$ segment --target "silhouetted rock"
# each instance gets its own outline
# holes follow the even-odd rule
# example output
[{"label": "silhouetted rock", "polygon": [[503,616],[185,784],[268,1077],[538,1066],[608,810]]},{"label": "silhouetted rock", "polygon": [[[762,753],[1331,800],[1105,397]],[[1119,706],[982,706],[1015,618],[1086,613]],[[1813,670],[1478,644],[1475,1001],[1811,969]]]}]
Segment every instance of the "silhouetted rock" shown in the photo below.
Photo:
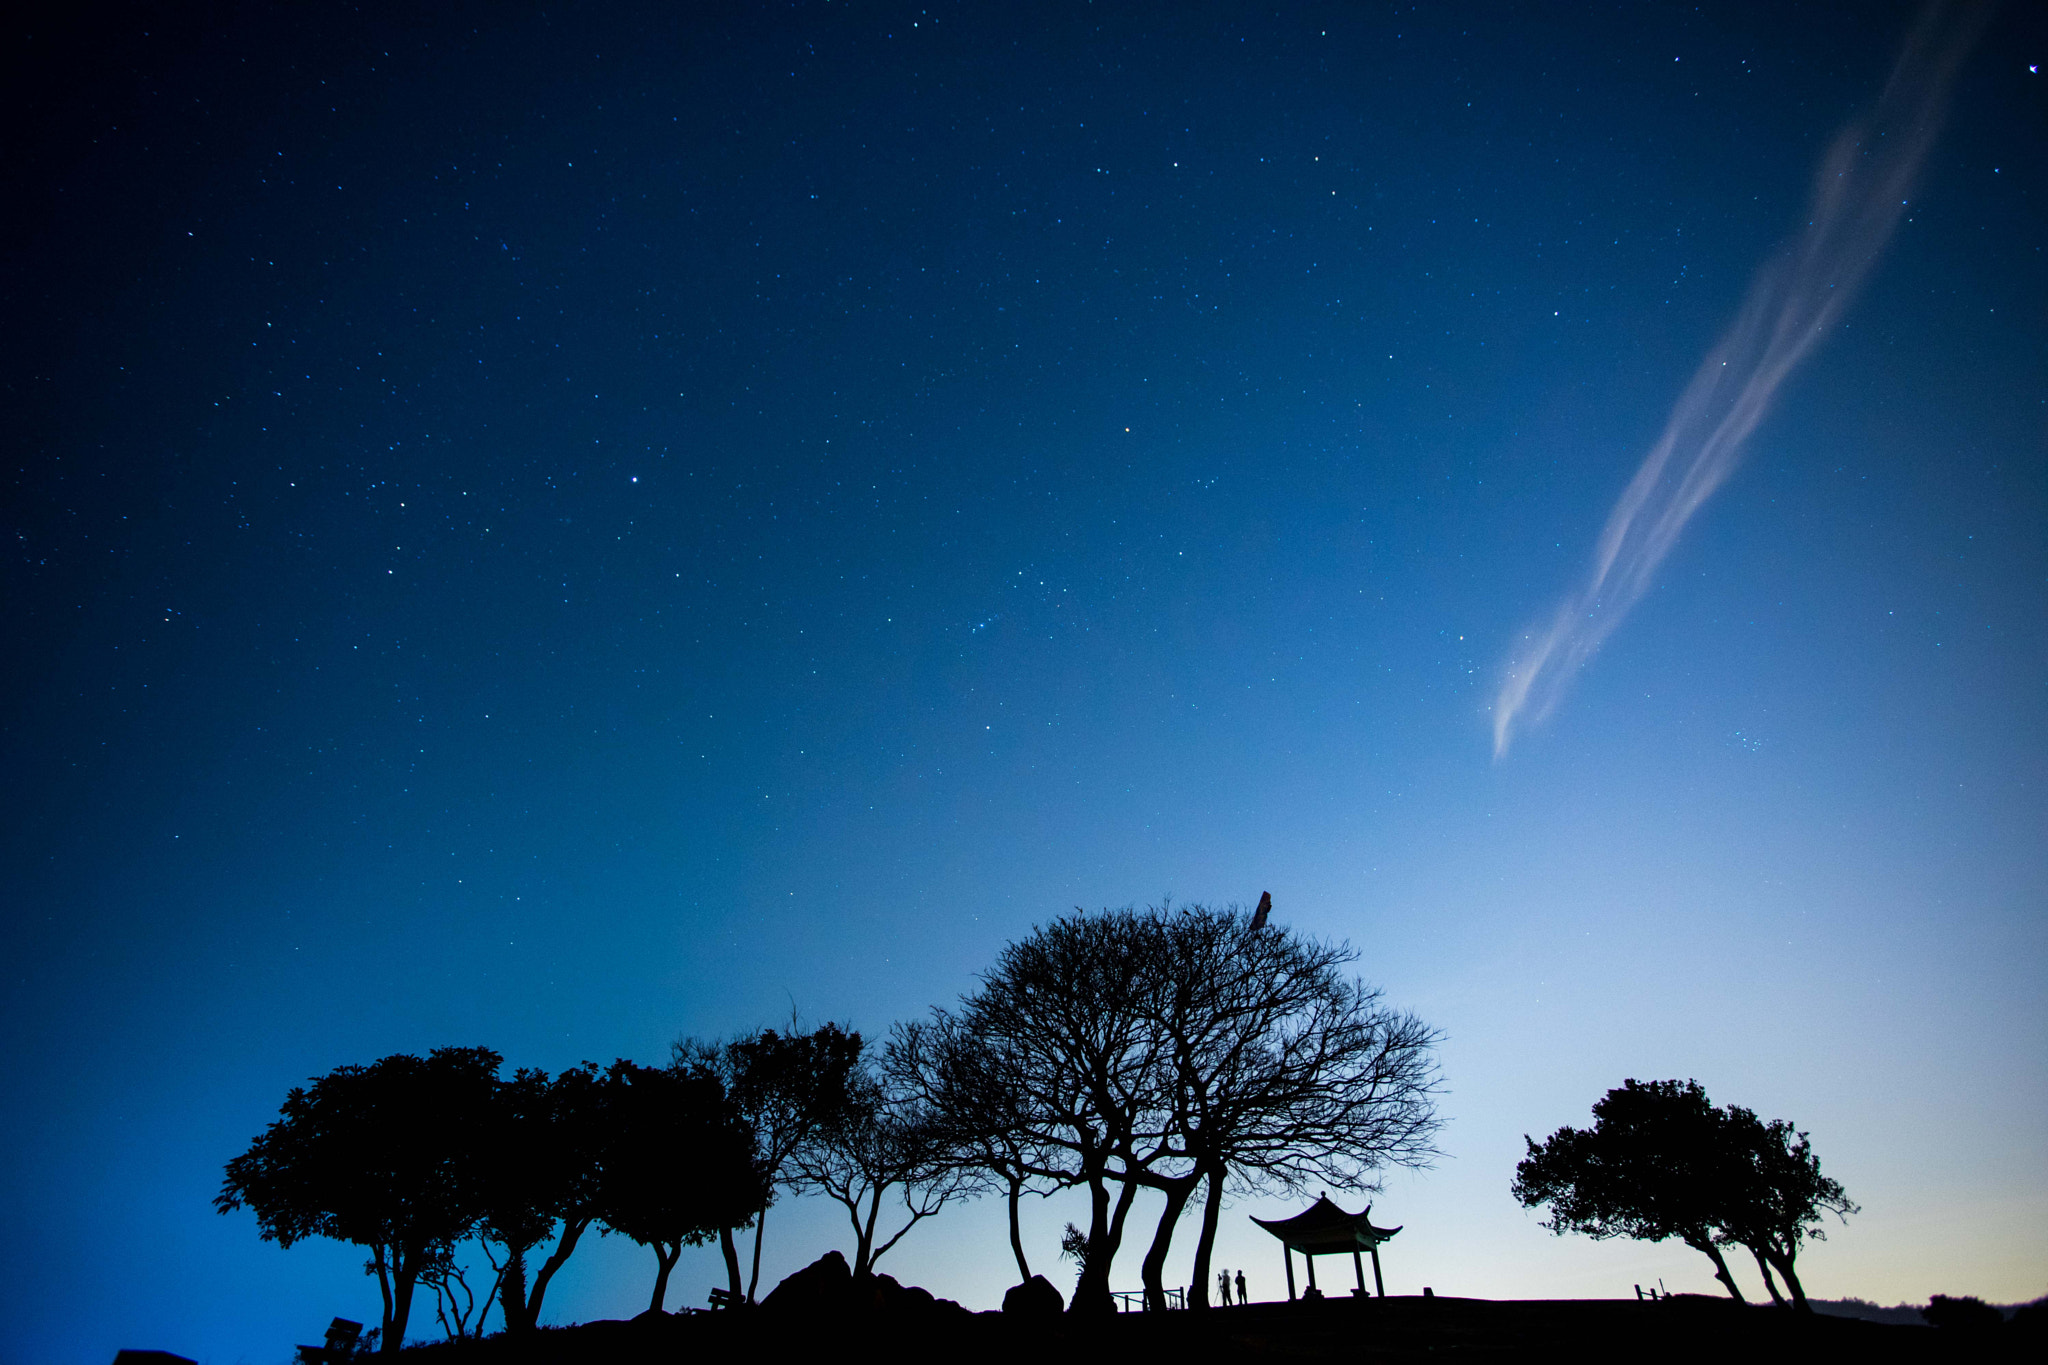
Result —
[{"label": "silhouetted rock", "polygon": [[1002,1305],[1002,1313],[1035,1318],[1056,1318],[1064,1312],[1065,1304],[1062,1294],[1041,1274],[1036,1274],[1026,1281],[1010,1288],[1005,1294]]},{"label": "silhouetted rock", "polygon": [[893,1315],[899,1314],[909,1309],[908,1292],[897,1280],[887,1274],[871,1274],[865,1277],[857,1277],[853,1283],[855,1301],[859,1307],[879,1313]]},{"label": "silhouetted rock", "polygon": [[852,1294],[857,1307],[884,1317],[908,1320],[929,1320],[944,1316],[973,1317],[972,1313],[954,1301],[940,1299],[920,1286],[905,1286],[887,1274],[874,1274],[864,1279],[856,1278],[852,1284]]},{"label": "silhouetted rock", "polygon": [[784,1279],[761,1302],[762,1310],[788,1314],[844,1314],[853,1308],[855,1297],[852,1273],[843,1255],[835,1250]]}]

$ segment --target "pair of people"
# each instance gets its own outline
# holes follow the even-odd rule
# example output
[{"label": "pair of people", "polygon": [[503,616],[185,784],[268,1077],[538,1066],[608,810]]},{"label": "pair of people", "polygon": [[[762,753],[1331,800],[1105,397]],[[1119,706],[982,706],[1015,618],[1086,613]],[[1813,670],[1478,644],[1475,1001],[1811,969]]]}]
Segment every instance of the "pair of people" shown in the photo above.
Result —
[{"label": "pair of people", "polygon": [[[1217,1273],[1217,1281],[1220,1306],[1230,1306],[1232,1302],[1231,1291],[1232,1287],[1231,1272],[1220,1268]],[[1247,1302],[1247,1290],[1245,1277],[1241,1268],[1235,1275],[1236,1301],[1240,1306]]]}]

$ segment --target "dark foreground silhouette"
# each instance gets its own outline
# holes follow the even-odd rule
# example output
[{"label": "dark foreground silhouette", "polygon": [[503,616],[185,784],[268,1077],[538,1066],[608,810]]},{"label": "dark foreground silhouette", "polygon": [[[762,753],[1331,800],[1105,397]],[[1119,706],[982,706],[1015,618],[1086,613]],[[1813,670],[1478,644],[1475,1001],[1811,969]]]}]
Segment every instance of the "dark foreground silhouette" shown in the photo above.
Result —
[{"label": "dark foreground silhouette", "polygon": [[1369,1361],[1474,1360],[1854,1360],[1858,1362],[2038,1359],[2041,1337],[2009,1329],[1968,1334],[1805,1314],[1685,1294],[1659,1300],[1502,1301],[1433,1297],[1348,1298],[1094,1317],[1057,1313],[1039,1294],[1018,1295],[1011,1312],[973,1312],[881,1274],[855,1279],[836,1252],[784,1282],[759,1308],[683,1315],[663,1314],[410,1348],[405,1354],[427,1365],[618,1365],[863,1358],[1005,1362]]}]

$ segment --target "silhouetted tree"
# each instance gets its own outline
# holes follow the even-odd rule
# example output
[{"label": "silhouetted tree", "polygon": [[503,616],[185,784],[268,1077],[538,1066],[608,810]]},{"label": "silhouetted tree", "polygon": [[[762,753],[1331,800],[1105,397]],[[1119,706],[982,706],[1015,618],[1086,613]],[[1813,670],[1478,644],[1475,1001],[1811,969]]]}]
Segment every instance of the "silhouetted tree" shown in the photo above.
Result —
[{"label": "silhouetted tree", "polygon": [[[486,1149],[479,1235],[506,1248],[498,1283],[501,1308],[508,1331],[529,1332],[536,1326],[548,1286],[596,1217],[602,1155],[612,1131],[603,1076],[594,1063],[585,1062],[550,1079],[544,1071],[522,1069],[499,1089],[496,1122]],[[528,1283],[529,1257],[551,1235],[557,1240]]]},{"label": "silhouetted tree", "polygon": [[474,1287],[469,1284],[466,1271],[452,1254],[452,1249],[444,1249],[421,1268],[417,1282],[428,1286],[435,1297],[436,1316],[449,1340],[481,1338],[483,1326],[502,1283],[503,1266],[494,1260],[489,1260],[494,1273],[492,1283],[486,1287],[483,1302],[478,1304]]},{"label": "silhouetted tree", "polygon": [[344,1066],[289,1092],[277,1119],[243,1154],[228,1161],[216,1208],[224,1214],[246,1207],[256,1214],[262,1237],[287,1247],[305,1236],[323,1236],[368,1247],[382,1297],[381,1350],[392,1353],[402,1346],[417,1280],[469,1234],[480,1217],[478,1181],[480,1143],[492,1120],[500,1056],[486,1048],[444,1048],[421,1057],[400,1054],[363,1066]]},{"label": "silhouetted tree", "polygon": [[1621,1235],[1653,1241],[1676,1236],[1709,1257],[1730,1296],[1742,1299],[1720,1249],[1739,1244],[1749,1248],[1773,1301],[1784,1302],[1771,1271],[1783,1277],[1795,1308],[1811,1312],[1794,1265],[1803,1241],[1823,1239],[1822,1214],[1844,1218],[1858,1211],[1839,1183],[1823,1175],[1807,1135],[1784,1121],[1765,1122],[1745,1107],[1715,1108],[1696,1081],[1628,1082],[1596,1103],[1592,1130],[1562,1129],[1541,1145],[1527,1140],[1529,1155],[1518,1167],[1513,1191],[1524,1206],[1551,1205],[1553,1232],[1578,1231],[1597,1238]]},{"label": "silhouetted tree", "polygon": [[1561,1128],[1541,1145],[1525,1137],[1529,1155],[1517,1167],[1512,1193],[1526,1208],[1548,1203],[1552,1217],[1542,1225],[1559,1235],[1573,1231],[1598,1239],[1622,1236],[1656,1242],[1675,1236],[1711,1259],[1715,1273],[1733,1299],[1744,1300],[1720,1250],[1733,1239],[1728,1214],[1743,1176],[1731,1158],[1725,1119],[1694,1080],[1640,1083],[1630,1078],[1595,1104],[1592,1129]]},{"label": "silhouetted tree", "polygon": [[[958,1016],[936,1009],[932,1024],[949,1046],[932,1060],[933,1073],[920,1087],[940,1112],[952,1114],[957,1104],[1013,1124],[1014,1145],[1031,1180],[1060,1188],[1086,1187],[1090,1203],[1088,1240],[1070,1310],[1082,1314],[1114,1311],[1107,1277],[1138,1185],[1125,1177],[1158,1153],[1163,1143],[1160,1062],[1166,1042],[1147,1021],[1157,1016],[1145,994],[1158,988],[1141,915],[1128,910],[1062,918],[1005,947],[979,990],[964,998]],[[987,1096],[1002,1093],[1001,1109],[989,1110]],[[1110,1186],[1122,1186],[1112,1208]]]},{"label": "silhouetted tree", "polygon": [[1164,1307],[1163,1271],[1173,1229],[1197,1183],[1207,1181],[1203,1220],[1195,1257],[1190,1304],[1206,1307],[1210,1262],[1223,1194],[1230,1183],[1247,1190],[1296,1192],[1315,1184],[1356,1189],[1376,1189],[1375,1172],[1389,1165],[1421,1167],[1433,1156],[1436,1033],[1413,1015],[1386,1007],[1379,992],[1342,973],[1358,954],[1349,945],[1319,942],[1237,910],[1191,906],[1153,911],[1152,950],[1163,987],[1145,994],[1159,1012],[1152,1025],[1163,1032],[1172,1160],[1136,1177],[1161,1189],[1168,1202],[1143,1266],[1148,1298]]},{"label": "silhouetted tree", "polygon": [[1206,1265],[1226,1181],[1250,1188],[1299,1188],[1313,1181],[1369,1187],[1371,1172],[1387,1164],[1421,1164],[1431,1154],[1434,1033],[1412,1017],[1386,1009],[1377,993],[1341,976],[1352,950],[1311,942],[1233,911],[1197,907],[1080,914],[1040,928],[1006,949],[980,990],[893,1041],[891,1067],[927,1101],[953,1148],[1005,1174],[1014,1200],[1020,1187],[1088,1187],[1092,1213],[1074,1309],[1109,1311],[1108,1277],[1133,1197],[1142,1186],[1161,1190],[1167,1205],[1143,1264],[1148,1296],[1163,1305],[1163,1270],[1174,1225],[1203,1180],[1209,1181],[1195,1302],[1206,1303]]},{"label": "silhouetted tree", "polygon": [[1063,1230],[1060,1245],[1060,1255],[1062,1259],[1072,1260],[1077,1268],[1077,1274],[1085,1270],[1089,1241],[1088,1234],[1071,1222],[1067,1222]]},{"label": "silhouetted tree", "polygon": [[[494,1281],[486,1297],[485,1315],[493,1298],[499,1299],[508,1331],[530,1326],[524,1319],[528,1283],[526,1255],[554,1231],[556,1220],[553,1202],[540,1193],[533,1168],[539,1151],[549,1137],[546,1128],[549,1081],[545,1072],[522,1068],[495,1090],[493,1121],[480,1145],[478,1178],[480,1218],[475,1232],[494,1271]],[[437,1299],[446,1318],[446,1287],[437,1285]],[[492,1245],[504,1248],[503,1260],[492,1254]]]},{"label": "silhouetted tree", "polygon": [[1797,1310],[1812,1312],[1794,1265],[1805,1240],[1824,1240],[1823,1215],[1832,1212],[1840,1221],[1859,1211],[1838,1182],[1822,1174],[1807,1133],[1782,1120],[1762,1121],[1754,1112],[1736,1105],[1723,1110],[1723,1143],[1737,1173],[1724,1218],[1730,1237],[1750,1248],[1773,1299],[1780,1298],[1769,1274],[1774,1267],[1783,1278]]},{"label": "silhouetted tree", "polygon": [[[828,1022],[807,1032],[793,1020],[788,1031],[769,1030],[721,1044],[685,1039],[674,1045],[674,1056],[680,1064],[708,1066],[719,1076],[755,1134],[761,1177],[771,1203],[775,1188],[786,1181],[790,1158],[826,1125],[834,1122],[848,1101],[849,1087],[863,1047],[860,1035]],[[755,1215],[752,1264],[745,1288],[746,1301],[752,1304],[758,1284],[766,1204]],[[730,1292],[737,1298],[742,1291],[733,1228],[723,1228],[719,1235],[730,1279]]]},{"label": "silhouetted tree", "polygon": [[1009,1090],[997,1082],[990,1067],[970,1063],[976,1045],[956,1017],[941,1011],[929,1019],[896,1024],[884,1055],[884,1072],[899,1093],[918,1097],[928,1130],[958,1171],[974,1184],[962,1186],[966,1193],[979,1188],[982,1180],[1002,1186],[1006,1193],[1010,1245],[1022,1284],[1033,1277],[1021,1235],[1020,1202],[1027,1189],[1044,1196],[1053,1190],[1034,1181],[1034,1173],[1044,1165],[1025,1145],[1028,1128]]},{"label": "silhouetted tree", "polygon": [[[948,1202],[971,1188],[974,1181],[952,1154],[924,1104],[911,1093],[894,1089],[863,1065],[850,1078],[845,1102],[791,1158],[797,1182],[827,1195],[846,1209],[855,1237],[854,1276],[870,1275],[876,1262],[919,1222],[935,1214]],[[877,1242],[880,1212],[893,1191],[906,1219],[894,1233]]]},{"label": "silhouetted tree", "polygon": [[702,1244],[723,1229],[745,1225],[766,1200],[752,1131],[715,1073],[705,1066],[679,1065],[657,1070],[619,1060],[605,1074],[607,1118],[613,1132],[603,1154],[597,1211],[604,1225],[653,1250],[659,1263],[650,1308],[663,1309],[668,1278],[684,1246]]}]

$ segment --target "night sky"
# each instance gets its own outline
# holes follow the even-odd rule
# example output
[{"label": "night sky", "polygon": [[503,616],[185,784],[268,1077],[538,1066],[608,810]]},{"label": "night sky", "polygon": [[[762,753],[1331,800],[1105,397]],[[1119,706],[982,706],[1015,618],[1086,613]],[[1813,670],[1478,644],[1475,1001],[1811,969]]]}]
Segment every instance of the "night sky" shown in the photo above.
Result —
[{"label": "night sky", "polygon": [[[1507,1193],[1523,1139],[1575,1121],[1623,1078],[1697,1077],[1714,1099],[1797,1121],[1864,1212],[1800,1261],[1816,1296],[2030,1298],[2048,1289],[2048,114],[2043,11],[2008,5],[1971,50],[1888,242],[1613,630],[1497,756],[1497,707],[1525,646],[1585,584],[1603,525],[1765,266],[1806,228],[1816,171],[1838,130],[1877,104],[1916,7],[1769,3],[1686,6],[1091,5],[197,6],[71,12],[6,44],[5,434],[0,991],[0,1360],[102,1365],[123,1345],[271,1365],[338,1315],[377,1320],[359,1248],[261,1244],[252,1217],[212,1211],[222,1169],[306,1077],[394,1052],[483,1043],[519,1066],[666,1059],[671,1039],[835,1018],[873,1034],[967,991],[1004,942],[1075,906],[1274,900],[1277,920],[1358,946],[1362,974],[1446,1033],[1443,1161],[1375,1196],[1389,1291],[1511,1297],[1714,1289],[1706,1259],[1682,1247],[1551,1238]],[[994,1200],[920,1226],[880,1268],[982,1309],[1015,1277]],[[547,1300],[555,1322],[644,1308],[654,1258],[618,1238],[587,1240]],[[768,1217],[766,1283],[846,1241],[836,1211],[787,1198]],[[1238,1201],[1216,1254],[1263,1298],[1283,1293],[1275,1245],[1243,1217],[1296,1204]],[[1026,1208],[1033,1264],[1064,1284],[1056,1200]],[[688,1254],[670,1304],[701,1302],[717,1256]]]}]

